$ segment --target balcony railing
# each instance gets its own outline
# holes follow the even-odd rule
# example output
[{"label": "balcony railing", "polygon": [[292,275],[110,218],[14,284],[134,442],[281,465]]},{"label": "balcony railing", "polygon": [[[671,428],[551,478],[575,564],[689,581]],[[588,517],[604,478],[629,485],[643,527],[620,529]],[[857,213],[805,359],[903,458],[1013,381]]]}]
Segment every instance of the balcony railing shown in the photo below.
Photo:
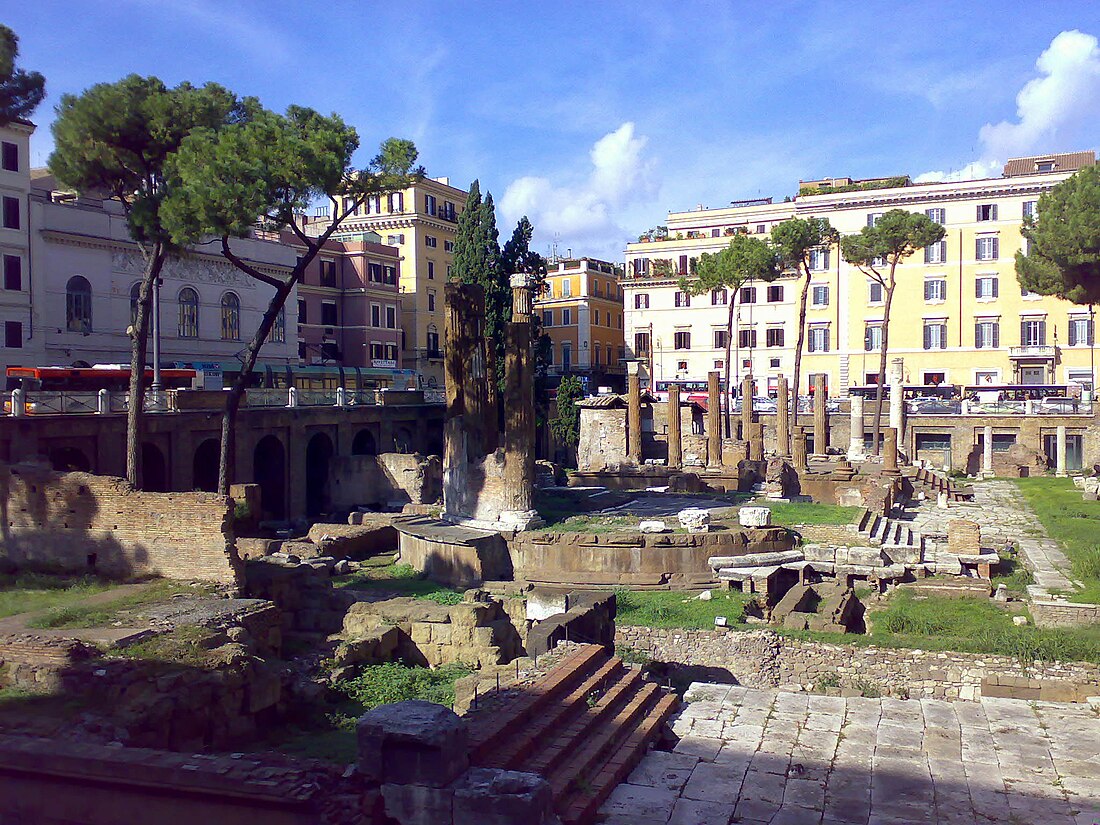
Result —
[{"label": "balcony railing", "polygon": [[1054,345],[1021,345],[1021,346],[1009,346],[1009,358],[1030,358],[1053,359],[1057,356],[1057,347]]}]

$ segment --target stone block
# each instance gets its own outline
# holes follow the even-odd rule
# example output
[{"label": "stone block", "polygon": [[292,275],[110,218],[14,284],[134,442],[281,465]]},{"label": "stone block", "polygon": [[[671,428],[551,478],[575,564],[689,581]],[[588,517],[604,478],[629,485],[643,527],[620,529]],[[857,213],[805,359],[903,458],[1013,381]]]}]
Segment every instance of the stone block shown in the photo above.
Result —
[{"label": "stone block", "polygon": [[383,783],[424,785],[439,788],[455,780],[468,767],[467,732],[464,722],[449,709],[432,702],[413,700],[378,707],[363,715],[357,723],[358,769],[366,778]]},{"label": "stone block", "polygon": [[766,507],[762,507],[742,506],[738,512],[739,524],[744,527],[767,527],[771,526],[771,510]]},{"label": "stone block", "polygon": [[686,529],[689,533],[706,533],[710,531],[710,513],[706,510],[699,508],[686,508],[678,513],[678,518],[680,525]]},{"label": "stone block", "polygon": [[454,825],[512,825],[517,822],[526,825],[551,825],[557,821],[553,809],[553,799],[550,786],[546,780],[536,774],[490,768],[471,768],[454,787],[453,816]]},{"label": "stone block", "polygon": [[563,592],[550,591],[536,587],[527,594],[526,607],[526,619],[532,621],[541,621],[553,615],[564,613],[568,610],[568,595]]},{"label": "stone block", "polygon": [[884,564],[883,551],[879,548],[863,547],[848,547],[848,563],[852,565],[881,566]]},{"label": "stone block", "polygon": [[664,533],[670,531],[667,525],[664,521],[658,520],[645,520],[640,522],[638,530],[642,533]]},{"label": "stone block", "polygon": [[381,789],[387,818],[405,825],[439,825],[452,822],[452,806],[454,791],[448,788],[439,788],[408,784],[384,784]]}]

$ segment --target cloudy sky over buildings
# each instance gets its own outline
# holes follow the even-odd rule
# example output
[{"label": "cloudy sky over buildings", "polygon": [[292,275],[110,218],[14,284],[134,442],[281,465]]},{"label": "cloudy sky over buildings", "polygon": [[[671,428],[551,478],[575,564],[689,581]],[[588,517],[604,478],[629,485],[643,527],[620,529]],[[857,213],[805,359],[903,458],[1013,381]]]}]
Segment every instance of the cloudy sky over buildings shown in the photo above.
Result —
[{"label": "cloudy sky over buildings", "polygon": [[[34,118],[47,128],[59,95],[131,73],[156,74],[169,83],[217,81],[278,109],[294,102],[340,113],[361,132],[364,160],[386,136],[414,138],[428,172],[465,188],[475,176],[495,195],[503,226],[528,213],[536,225],[540,252],[556,240],[561,250],[619,259],[625,243],[672,211],[754,197],[793,195],[801,178],[909,174],[918,180],[996,175],[1006,158],[1029,153],[1100,148],[1100,2],[850,3],[524,3],[222,2],[218,0],[114,0],[110,2],[42,1],[10,5],[2,17],[21,37],[21,65],[45,73],[50,96]],[[50,149],[48,128],[40,130],[32,161],[43,164]]]}]

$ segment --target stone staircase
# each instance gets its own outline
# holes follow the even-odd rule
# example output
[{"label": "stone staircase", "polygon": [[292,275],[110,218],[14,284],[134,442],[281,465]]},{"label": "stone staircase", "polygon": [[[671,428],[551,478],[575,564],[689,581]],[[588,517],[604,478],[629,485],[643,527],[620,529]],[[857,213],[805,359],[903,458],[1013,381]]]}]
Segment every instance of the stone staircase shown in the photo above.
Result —
[{"label": "stone staircase", "polygon": [[593,821],[600,805],[640,761],[678,705],[678,697],[643,679],[641,674],[598,645],[583,645],[515,699],[480,716],[477,712],[470,718],[471,764],[481,767],[493,767],[541,774],[551,785],[556,810],[565,825],[585,825]]},{"label": "stone staircase", "polygon": [[920,562],[924,544],[922,536],[911,528],[907,523],[878,514],[864,508],[857,523],[858,532],[865,537],[868,546],[882,548],[897,561],[901,561],[903,557],[913,556],[912,561]]},{"label": "stone staircase", "polygon": [[956,484],[952,479],[934,470],[926,468],[915,468],[915,472],[906,474],[914,487],[920,487],[932,493],[934,498],[942,492],[946,493],[949,502],[961,502],[973,500],[974,496],[973,488],[967,485]]}]

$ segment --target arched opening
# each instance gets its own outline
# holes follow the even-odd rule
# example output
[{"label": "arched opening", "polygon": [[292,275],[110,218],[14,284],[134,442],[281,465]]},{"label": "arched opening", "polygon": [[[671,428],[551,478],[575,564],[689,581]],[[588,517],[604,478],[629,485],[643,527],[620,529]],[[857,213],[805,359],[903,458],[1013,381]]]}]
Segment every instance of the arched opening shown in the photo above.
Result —
[{"label": "arched opening", "polygon": [[184,287],[178,294],[178,337],[183,338],[199,338],[199,297],[197,291],[190,287]]},{"label": "arched opening", "polygon": [[394,435],[395,445],[395,450],[397,453],[408,454],[414,452],[413,445],[414,441],[412,431],[405,427],[398,427]]},{"label": "arched opening", "polygon": [[73,447],[59,447],[50,451],[49,456],[50,464],[55,471],[68,472],[74,471],[85,472],[91,472],[91,463],[85,454],[80,449]]},{"label": "arched opening", "polygon": [[82,276],[77,275],[70,278],[66,285],[66,327],[68,331],[89,334],[92,330],[92,291],[89,281]]},{"label": "arched opening", "polygon": [[193,462],[192,489],[210,492],[216,492],[217,488],[220,453],[220,443],[218,439],[210,438],[203,441],[195,451]]},{"label": "arched opening", "polygon": [[142,446],[142,489],[153,492],[165,492],[169,491],[167,462],[163,453],[155,444],[145,442]]},{"label": "arched opening", "polygon": [[233,292],[226,292],[221,298],[221,340],[240,340],[240,300]]},{"label": "arched opening", "polygon": [[314,518],[323,513],[329,504],[328,483],[330,462],[334,451],[331,439],[325,433],[315,433],[307,445],[306,462],[306,497],[307,517]]},{"label": "arched opening", "polygon": [[363,429],[358,432],[353,439],[352,450],[352,455],[377,455],[377,445],[373,433],[368,429]]},{"label": "arched opening", "polygon": [[284,446],[275,435],[266,435],[257,443],[253,457],[253,478],[255,483],[259,485],[261,493],[261,507],[263,519],[283,520],[286,516],[285,497],[286,463]]}]

